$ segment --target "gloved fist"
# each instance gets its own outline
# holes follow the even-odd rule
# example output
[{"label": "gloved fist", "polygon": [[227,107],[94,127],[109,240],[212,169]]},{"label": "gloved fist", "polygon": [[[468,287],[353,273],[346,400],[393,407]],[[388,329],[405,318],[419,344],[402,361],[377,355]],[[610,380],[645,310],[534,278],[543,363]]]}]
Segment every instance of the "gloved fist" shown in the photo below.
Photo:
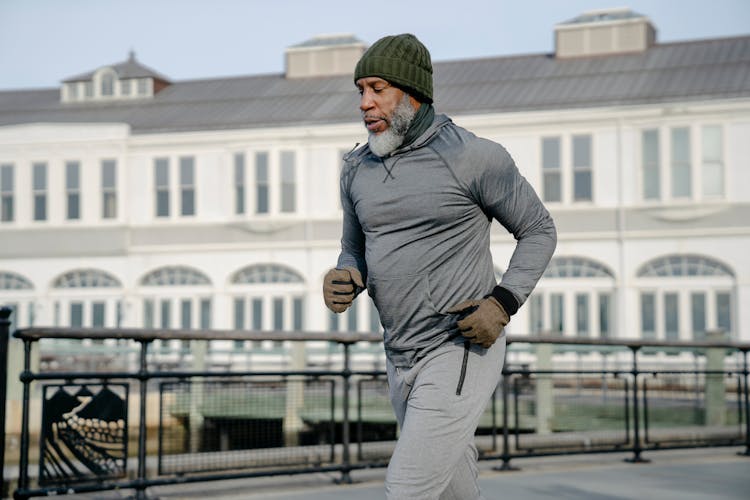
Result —
[{"label": "gloved fist", "polygon": [[356,268],[351,267],[347,267],[342,269],[330,269],[324,278],[323,289],[324,300],[327,307],[335,313],[340,313],[345,311],[352,303],[357,294],[357,289],[365,287],[361,274]]},{"label": "gloved fist", "polygon": [[457,325],[462,335],[471,342],[480,345],[485,348],[490,348],[502,333],[504,328],[509,322],[509,316],[501,304],[494,297],[490,296],[480,300],[467,300],[449,309],[447,313],[465,313],[464,317],[458,320]]}]

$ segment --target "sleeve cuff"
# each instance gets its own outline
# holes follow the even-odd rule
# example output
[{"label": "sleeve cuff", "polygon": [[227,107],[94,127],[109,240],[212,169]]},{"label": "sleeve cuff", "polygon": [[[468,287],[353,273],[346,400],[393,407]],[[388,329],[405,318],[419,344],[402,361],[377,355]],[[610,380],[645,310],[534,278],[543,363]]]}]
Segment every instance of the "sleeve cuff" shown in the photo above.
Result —
[{"label": "sleeve cuff", "polygon": [[518,311],[519,307],[518,301],[512,293],[507,289],[497,284],[490,295],[496,299],[501,305],[509,316],[514,315]]}]

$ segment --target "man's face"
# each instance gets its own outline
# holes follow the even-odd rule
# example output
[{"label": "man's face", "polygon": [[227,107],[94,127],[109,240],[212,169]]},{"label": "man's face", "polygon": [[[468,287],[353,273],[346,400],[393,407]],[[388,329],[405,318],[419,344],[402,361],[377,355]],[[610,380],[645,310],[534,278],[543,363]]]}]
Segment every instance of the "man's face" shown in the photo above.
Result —
[{"label": "man's face", "polygon": [[[388,129],[391,125],[394,110],[398,107],[399,103],[404,99],[405,93],[382,78],[376,77],[364,77],[355,82],[361,96],[360,101],[360,108],[365,126],[370,134],[379,135]],[[419,109],[419,102],[410,96],[408,96],[413,108]]]}]

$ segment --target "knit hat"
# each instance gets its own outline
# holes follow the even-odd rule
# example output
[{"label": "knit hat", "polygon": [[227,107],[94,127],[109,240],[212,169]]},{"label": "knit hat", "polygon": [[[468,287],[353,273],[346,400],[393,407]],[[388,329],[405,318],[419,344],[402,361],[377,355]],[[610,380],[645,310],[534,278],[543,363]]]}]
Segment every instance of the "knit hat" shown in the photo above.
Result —
[{"label": "knit hat", "polygon": [[430,54],[426,47],[412,34],[402,34],[383,37],[372,45],[363,55],[357,64],[354,73],[354,82],[364,77],[380,77],[407,92],[421,102],[432,103],[433,97],[432,67]]}]

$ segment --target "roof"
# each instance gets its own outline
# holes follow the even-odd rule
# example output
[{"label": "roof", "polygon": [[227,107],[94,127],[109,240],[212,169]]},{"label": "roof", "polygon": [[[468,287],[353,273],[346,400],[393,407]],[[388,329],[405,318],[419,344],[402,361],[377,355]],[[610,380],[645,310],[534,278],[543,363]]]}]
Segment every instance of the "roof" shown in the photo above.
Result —
[{"label": "roof", "polygon": [[352,34],[330,34],[326,35],[319,35],[298,44],[293,45],[288,49],[303,49],[338,46],[359,45],[365,45],[365,43],[357,38]]},{"label": "roof", "polygon": [[[108,66],[114,70],[120,79],[143,78],[148,77],[166,81],[170,81],[167,77],[140,63],[136,60],[134,52],[130,51],[129,57],[126,61]],[[68,78],[62,81],[65,83],[80,81],[87,81],[92,79],[95,71],[85,73]]]},{"label": "roof", "polygon": [[[556,59],[551,53],[440,62],[434,64],[435,103],[437,111],[457,115],[620,106],[750,97],[750,36],[657,44],[642,53],[563,59]],[[357,95],[350,76],[285,79],[281,74],[175,82],[150,99],[80,103],[60,103],[59,89],[7,91],[0,93],[0,126],[41,122],[65,123],[120,122],[129,124],[134,134],[164,132],[293,126],[311,124],[353,123],[359,119]]]},{"label": "roof", "polygon": [[574,25],[597,22],[608,21],[619,21],[629,19],[647,19],[645,15],[632,11],[627,8],[621,8],[619,9],[615,9],[599,10],[586,12],[574,18],[559,24],[558,26],[563,25]]}]

